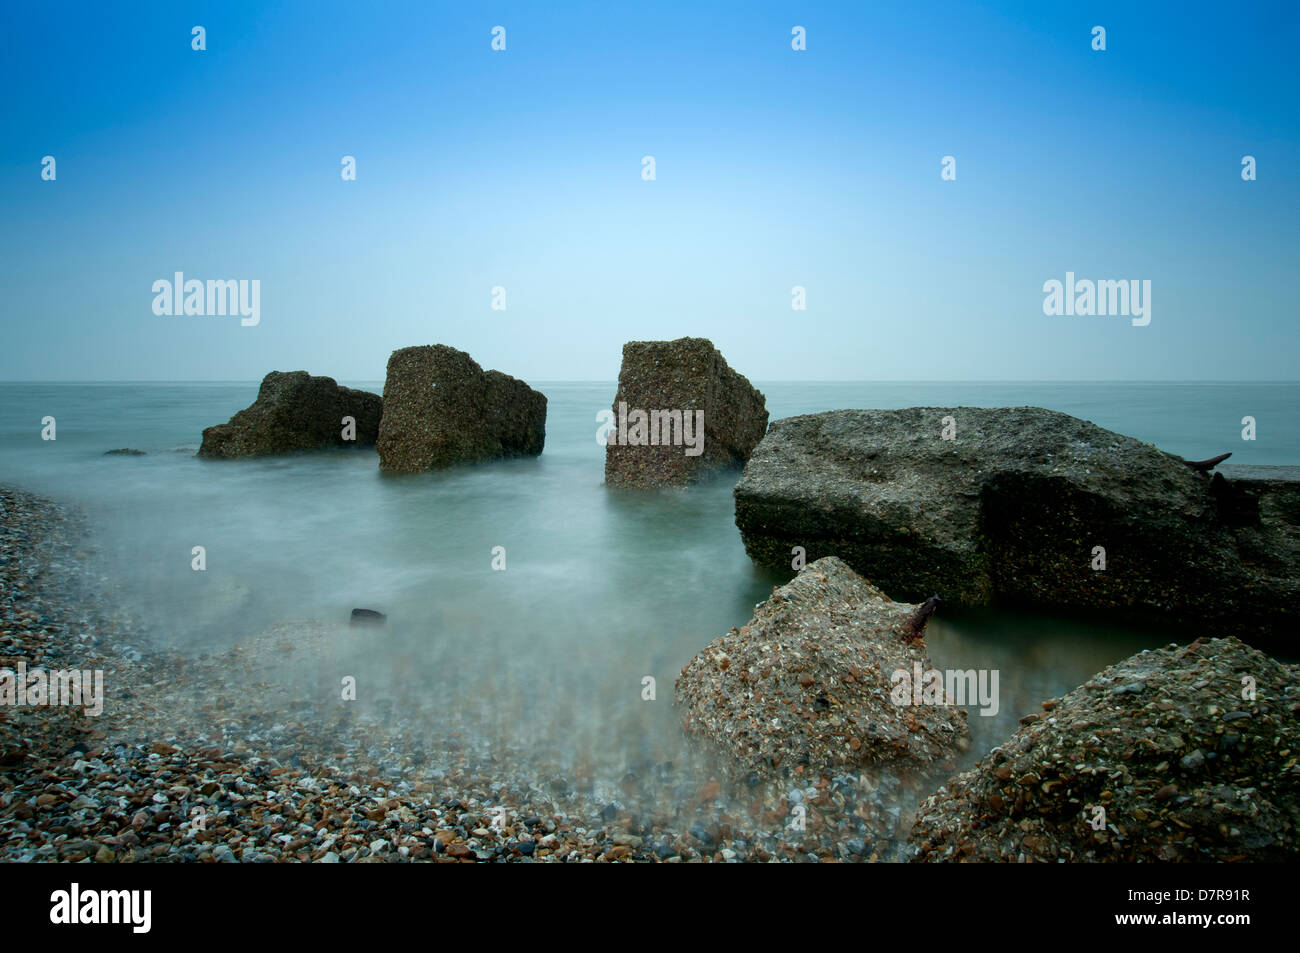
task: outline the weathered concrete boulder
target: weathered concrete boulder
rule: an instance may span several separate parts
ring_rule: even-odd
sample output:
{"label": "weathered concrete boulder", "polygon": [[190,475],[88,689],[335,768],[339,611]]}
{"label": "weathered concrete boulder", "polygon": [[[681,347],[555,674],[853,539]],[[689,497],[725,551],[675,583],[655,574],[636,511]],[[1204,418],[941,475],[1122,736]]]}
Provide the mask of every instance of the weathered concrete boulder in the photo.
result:
{"label": "weathered concrete boulder", "polygon": [[1211,479],[1210,490],[1217,510],[1231,526],[1238,553],[1247,567],[1260,581],[1259,596],[1264,599],[1272,598],[1271,591],[1280,584],[1286,591],[1279,597],[1279,611],[1274,620],[1274,631],[1290,635],[1300,634],[1294,608],[1300,597],[1296,593],[1300,583],[1300,467],[1288,466],[1221,465]]}
{"label": "weathered concrete boulder", "polygon": [[643,341],[625,343],[614,407],[614,428],[606,442],[605,480],[608,485],[633,487],[678,486],[696,482],[712,471],[743,463],[764,435],[768,418],[763,395],[730,366],[707,338],[682,338],[671,341]]}
{"label": "weathered concrete boulder", "polygon": [[[1005,744],[922,803],[912,834],[918,860],[1163,861],[1296,860],[1300,855],[1300,718],[1300,667],[1285,665],[1232,638],[1197,641],[1187,646],[1141,652],[1105,670],[1061,699],[1050,700]],[[1247,678],[1253,680],[1254,697],[1242,698]]]}
{"label": "weathered concrete boulder", "polygon": [[[205,428],[198,456],[218,458],[248,457],[324,448],[374,445],[377,437],[382,409],[381,397],[372,393],[340,386],[333,378],[311,375],[304,371],[282,372],[273,370],[263,379],[256,401],[247,408],[236,413],[228,423]],[[345,440],[343,419],[346,415],[355,419],[355,440]]]}
{"label": "weathered concrete boulder", "polygon": [[[793,546],[804,546],[809,559],[835,554],[897,598],[919,601],[935,591],[948,600],[973,606],[999,602],[1156,612],[1187,619],[1215,619],[1226,633],[1294,634],[1300,602],[1300,531],[1282,493],[1266,507],[1248,505],[1256,490],[1189,468],[1180,458],[1067,415],[1035,407],[836,411],[775,421],[735,486],[736,520],[751,558],[764,566],[789,567]],[[942,439],[948,417],[955,426],[955,439]]]}
{"label": "weathered concrete boulder", "polygon": [[776,777],[800,774],[806,779],[882,763],[901,770],[935,770],[970,746],[965,710],[949,705],[950,697],[919,705],[894,703],[895,672],[930,671],[923,639],[904,637],[919,606],[895,603],[838,559],[830,556],[810,564],[757,608],[751,622],[714,640],[682,669],[674,690],[685,730],[722,750],[729,759],[726,766],[736,776]]}
{"label": "weathered concrete boulder", "polygon": [[384,394],[384,411],[377,443],[381,469],[398,472],[414,472],[468,462],[543,453],[547,399],[522,381],[497,371],[485,371],[466,353],[444,345],[407,347],[393,352],[388,363]]}

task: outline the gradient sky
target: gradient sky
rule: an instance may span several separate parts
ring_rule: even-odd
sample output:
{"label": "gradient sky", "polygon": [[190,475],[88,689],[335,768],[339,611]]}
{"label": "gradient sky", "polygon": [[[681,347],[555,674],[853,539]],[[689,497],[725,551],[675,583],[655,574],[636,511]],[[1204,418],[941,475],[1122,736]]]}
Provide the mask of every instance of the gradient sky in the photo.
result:
{"label": "gradient sky", "polygon": [[[440,342],[467,350],[482,364],[530,380],[613,380],[624,340],[706,335],[751,380],[1295,380],[1300,249],[1300,5],[1161,3],[284,3],[225,3],[5,4],[0,17],[0,287],[0,380],[258,380],[270,369],[303,369],[348,380],[380,380],[393,348]],[[1123,317],[1044,317],[1042,283],[1069,271],[1091,278],[1152,280],[1152,324],[1138,329]],[[151,283],[178,270],[188,277],[261,280],[261,325],[246,329],[233,317],[156,317]],[[807,287],[808,311],[791,311],[791,286]],[[641,181],[641,156],[656,156],[658,181]],[[940,180],[941,156],[957,157],[957,181]],[[357,181],[340,179],[341,156],[357,157]],[[1241,180],[1241,157],[1257,157],[1258,181]],[[790,50],[793,25],[807,28],[807,52]],[[508,311],[490,309],[492,286],[507,288]],[[491,28],[506,26],[508,50],[491,51]],[[193,25],[207,28],[207,51],[190,50]],[[57,181],[41,180],[41,157],[56,156]],[[1107,27],[1107,51],[1091,50],[1091,28]]]}

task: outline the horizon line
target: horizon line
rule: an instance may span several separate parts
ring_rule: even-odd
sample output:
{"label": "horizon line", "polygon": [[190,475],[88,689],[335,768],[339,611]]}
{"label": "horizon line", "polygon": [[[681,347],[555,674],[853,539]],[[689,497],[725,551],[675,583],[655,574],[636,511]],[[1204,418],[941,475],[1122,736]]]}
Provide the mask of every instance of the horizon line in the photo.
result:
{"label": "horizon line", "polygon": [[[1130,379],[1124,378],[1108,379],[1088,378],[1054,379],[997,379],[991,378],[935,379],[874,378],[870,379],[754,379],[750,383],[769,384],[937,384],[941,385],[964,384],[1188,384],[1211,385],[1224,384],[1287,385],[1300,384],[1300,379],[1253,380],[1249,379]],[[15,384],[34,384],[38,385],[65,384],[260,384],[263,379],[213,379],[191,380],[157,379],[0,379],[0,385]],[[536,384],[584,384],[617,385],[617,378],[607,379],[534,379]],[[333,377],[337,381],[348,380],[359,383],[385,383],[383,378]]]}

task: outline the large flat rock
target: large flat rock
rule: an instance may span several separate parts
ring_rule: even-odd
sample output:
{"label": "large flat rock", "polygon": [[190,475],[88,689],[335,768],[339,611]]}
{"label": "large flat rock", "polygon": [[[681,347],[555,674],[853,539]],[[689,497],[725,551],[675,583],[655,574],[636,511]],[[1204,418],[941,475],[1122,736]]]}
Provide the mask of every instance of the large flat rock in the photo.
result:
{"label": "large flat rock", "polygon": [[541,454],[545,445],[546,397],[517,379],[497,371],[485,371],[466,353],[444,345],[401,348],[390,355],[384,391],[384,410],[377,443],[381,469],[398,472],[414,472],[481,460]]}
{"label": "large flat rock", "polygon": [[[1031,407],[994,409],[960,407],[837,411],[774,421],[735,488],[736,520],[751,558],[767,567],[788,568],[793,547],[804,546],[808,560],[835,554],[896,598],[918,601],[933,593],[968,606],[996,602],[1151,612],[1198,622],[1213,620],[1215,631],[1288,636],[1295,632],[1300,601],[1300,532],[1291,496],[1192,470],[1177,456],[1062,413]],[[942,439],[945,417],[956,423],[955,440]],[[1104,569],[1097,568],[1096,546],[1104,549]]]}
{"label": "large flat rock", "polygon": [[[634,487],[679,486],[694,483],[716,470],[744,463],[765,432],[768,418],[763,395],[731,367],[708,339],[687,337],[671,341],[637,341],[625,343],[614,406],[615,426],[606,443],[605,478],[607,485]],[[702,413],[703,435],[697,432]]]}
{"label": "large flat rock", "polygon": [[[256,401],[234,415],[228,423],[205,428],[198,456],[214,458],[255,457],[295,451],[340,447],[373,445],[377,439],[382,408],[381,398],[376,394],[340,386],[333,378],[311,375],[304,371],[272,371],[263,379]],[[355,441],[344,440],[343,418],[350,416],[355,420]]]}

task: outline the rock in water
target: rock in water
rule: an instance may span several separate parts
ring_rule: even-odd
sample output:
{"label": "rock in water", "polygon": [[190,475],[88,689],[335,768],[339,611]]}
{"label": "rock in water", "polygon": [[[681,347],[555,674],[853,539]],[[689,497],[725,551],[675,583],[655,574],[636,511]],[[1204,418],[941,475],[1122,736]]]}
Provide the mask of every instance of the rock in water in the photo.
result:
{"label": "rock in water", "polygon": [[[284,372],[272,371],[263,379],[256,402],[235,414],[228,423],[206,428],[198,456],[224,458],[257,456],[323,448],[373,445],[378,435],[382,404],[379,395],[340,386],[333,378],[313,376],[304,371]],[[344,440],[344,416],[355,420],[355,440]]]}
{"label": "rock in water", "polygon": [[383,625],[386,621],[386,615],[376,610],[361,608],[355,608],[351,611],[350,622],[353,625]]}
{"label": "rock in water", "polygon": [[137,456],[146,455],[145,451],[131,448],[120,448],[107,451],[106,450],[104,455],[114,455]]}
{"label": "rock in water", "polygon": [[[605,480],[611,486],[645,487],[687,485],[718,469],[743,463],[764,435],[768,418],[764,396],[729,365],[707,338],[683,338],[671,341],[628,342],[624,346],[614,411],[614,427],[606,442]],[[703,435],[696,431],[702,411]]]}
{"label": "rock in water", "polygon": [[707,739],[730,756],[735,775],[783,776],[803,766],[804,778],[882,763],[915,770],[941,766],[969,745],[965,710],[932,698],[930,704],[894,703],[895,672],[930,671],[923,640],[904,640],[902,631],[919,607],[894,602],[835,557],[815,561],[758,607],[750,623],[715,640],[682,669],[674,693],[687,732]]}
{"label": "rock in water", "polygon": [[[922,804],[911,835],[922,861],[963,860],[1121,861],[1294,861],[1300,857],[1300,772],[1295,761],[1300,742],[1298,667],[1284,665],[1230,637],[1139,653],[1101,672],[1038,715],[974,769],[958,775]],[[1243,678],[1254,680],[1254,699],[1243,699]]]}
{"label": "rock in water", "polygon": [[384,411],[377,444],[382,469],[400,472],[414,472],[466,462],[543,453],[547,399],[522,381],[497,371],[485,371],[466,353],[444,345],[407,347],[393,352],[388,363],[384,394]]}
{"label": "rock in water", "polygon": [[[1027,407],[836,411],[775,421],[751,458],[734,491],[737,523],[750,556],[765,567],[789,568],[793,546],[804,546],[807,559],[835,554],[897,598],[920,601],[935,592],[965,605],[1007,602],[1122,610],[1143,609],[1200,621],[1212,617],[1226,632],[1294,633],[1300,608],[1300,531],[1291,509],[1261,507],[1263,525],[1251,525],[1222,504],[1223,494],[1212,492],[1210,475],[1189,469],[1180,458],[1065,414]],[[955,426],[955,439],[942,439],[947,417]]]}

